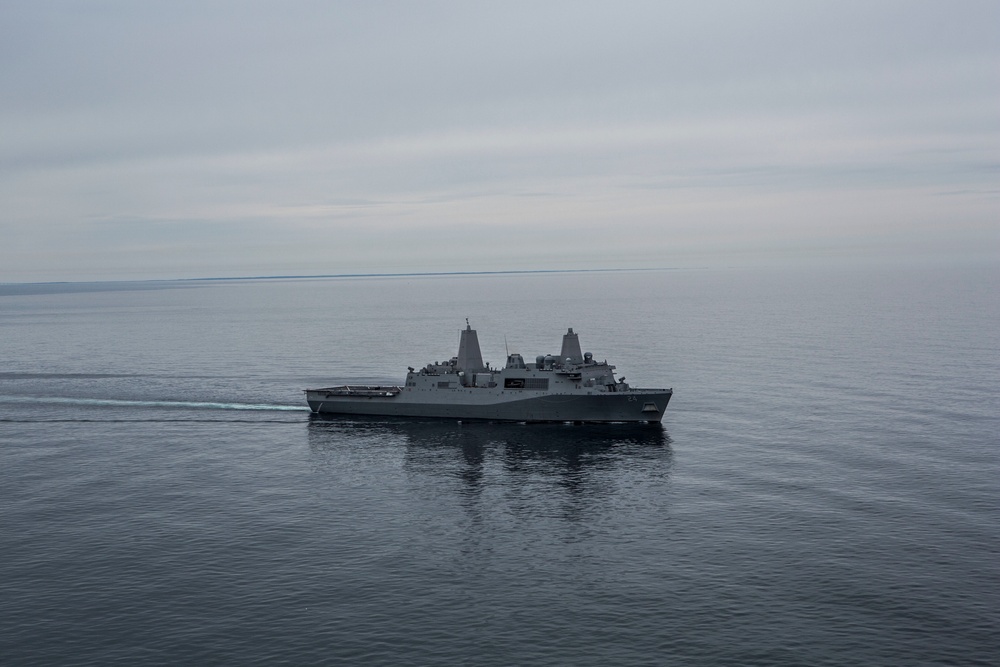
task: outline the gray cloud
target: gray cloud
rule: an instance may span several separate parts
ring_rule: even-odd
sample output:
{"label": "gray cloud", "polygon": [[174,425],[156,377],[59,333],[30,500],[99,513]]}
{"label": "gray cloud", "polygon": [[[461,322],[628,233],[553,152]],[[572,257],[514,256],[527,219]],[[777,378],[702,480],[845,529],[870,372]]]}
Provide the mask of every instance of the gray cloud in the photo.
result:
{"label": "gray cloud", "polygon": [[1000,7],[992,2],[766,3],[508,3],[486,8],[473,3],[329,2],[67,2],[0,4],[0,202],[0,281],[362,271],[662,265],[855,253],[997,257],[1000,71]]}

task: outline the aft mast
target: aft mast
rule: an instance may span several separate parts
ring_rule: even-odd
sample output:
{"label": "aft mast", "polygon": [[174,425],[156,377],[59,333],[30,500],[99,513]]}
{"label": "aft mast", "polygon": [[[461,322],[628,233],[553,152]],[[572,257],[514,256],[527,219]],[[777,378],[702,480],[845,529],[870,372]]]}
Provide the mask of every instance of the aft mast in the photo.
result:
{"label": "aft mast", "polygon": [[475,373],[481,371],[486,370],[482,357],[480,347],[476,330],[472,330],[467,318],[467,325],[466,329],[461,331],[459,348],[456,365],[456,370],[463,371],[467,373]]}

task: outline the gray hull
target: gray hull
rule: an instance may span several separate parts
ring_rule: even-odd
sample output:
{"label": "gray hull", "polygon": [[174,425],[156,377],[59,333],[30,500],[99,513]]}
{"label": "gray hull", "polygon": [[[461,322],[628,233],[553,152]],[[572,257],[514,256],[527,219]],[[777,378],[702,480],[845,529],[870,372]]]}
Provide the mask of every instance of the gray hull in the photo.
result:
{"label": "gray hull", "polygon": [[458,355],[447,361],[429,363],[421,369],[409,368],[404,382],[395,386],[371,385],[345,385],[304,390],[309,406],[317,414],[521,422],[604,422],[659,423],[672,395],[672,389],[633,388],[622,378],[616,379],[613,364],[597,361],[590,352],[582,353],[577,334],[570,327],[564,335],[560,355],[538,355],[533,363],[527,363],[519,353],[510,353],[503,369],[492,368],[483,362],[477,333],[468,322],[460,334]]}
{"label": "gray hull", "polygon": [[327,414],[405,417],[527,422],[660,422],[672,394],[672,390],[653,390],[635,389],[614,393],[599,393],[587,395],[548,394],[510,399],[484,396],[480,390],[459,396],[466,400],[432,401],[412,401],[405,395],[354,397],[342,396],[320,389],[307,391],[307,400],[314,413]]}

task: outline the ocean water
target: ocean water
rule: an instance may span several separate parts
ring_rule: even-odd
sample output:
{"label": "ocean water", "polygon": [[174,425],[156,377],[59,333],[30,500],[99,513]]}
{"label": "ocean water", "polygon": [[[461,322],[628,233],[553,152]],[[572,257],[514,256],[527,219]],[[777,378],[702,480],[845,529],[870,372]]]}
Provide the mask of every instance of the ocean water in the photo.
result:
{"label": "ocean water", "polygon": [[[658,665],[997,665],[1000,659],[1000,275],[997,266],[763,269],[0,286],[0,662],[6,665],[269,664]],[[558,350],[562,332],[572,325],[585,350],[613,362],[633,386],[674,387],[675,393],[661,426],[539,425],[313,418],[305,407],[301,388],[347,382],[400,382],[407,366],[453,357],[466,316],[479,332],[485,360],[502,365],[505,347],[529,357]]]}

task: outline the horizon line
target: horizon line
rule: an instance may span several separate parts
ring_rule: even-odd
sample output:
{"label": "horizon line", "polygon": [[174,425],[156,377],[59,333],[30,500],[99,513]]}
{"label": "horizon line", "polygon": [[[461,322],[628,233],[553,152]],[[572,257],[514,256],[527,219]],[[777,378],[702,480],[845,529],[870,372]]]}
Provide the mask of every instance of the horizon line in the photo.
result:
{"label": "horizon line", "polygon": [[619,272],[674,270],[693,267],[642,267],[638,268],[561,269],[494,270],[490,271],[438,271],[351,273],[325,274],[238,276],[228,277],[164,278],[91,280],[40,281],[24,282],[0,282],[0,285],[40,285],[129,283],[178,282],[244,281],[259,280],[284,280],[338,278],[407,277],[442,276],[502,275]]}

